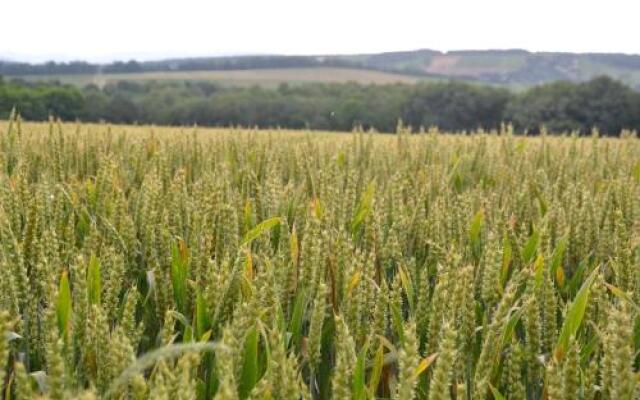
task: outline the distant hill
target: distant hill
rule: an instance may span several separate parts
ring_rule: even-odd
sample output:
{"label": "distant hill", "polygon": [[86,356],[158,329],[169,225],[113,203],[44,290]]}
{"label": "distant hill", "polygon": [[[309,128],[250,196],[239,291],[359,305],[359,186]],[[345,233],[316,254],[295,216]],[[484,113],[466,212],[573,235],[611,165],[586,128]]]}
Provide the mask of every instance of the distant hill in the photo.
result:
{"label": "distant hill", "polygon": [[328,67],[301,67],[299,68],[275,68],[220,70],[164,71],[109,73],[92,74],[88,73],[44,75],[21,75],[16,78],[29,82],[53,81],[83,87],[90,84],[100,87],[121,81],[134,82],[152,81],[207,82],[214,83],[223,87],[247,87],[258,86],[266,88],[277,88],[280,84],[300,85],[310,83],[357,83],[365,85],[370,84],[388,84],[399,83],[412,84],[422,81],[437,80],[439,79],[368,69]]}
{"label": "distant hill", "polygon": [[640,90],[640,55],[612,54],[546,53],[534,53],[522,50],[455,51],[445,53],[429,50],[416,50],[418,51],[384,53],[378,54],[335,57],[336,60],[368,68],[407,74],[441,76],[449,78],[461,78],[489,83],[528,86],[559,80],[584,81],[599,75],[608,75]]}
{"label": "distant hill", "polygon": [[144,62],[129,61],[106,64],[92,64],[84,62],[32,64],[0,61],[0,75],[13,76],[40,76],[122,74],[131,74],[157,72],[220,71],[269,69],[282,69],[285,81],[287,68],[299,72],[299,68],[320,68],[325,67],[362,70],[372,70],[420,78],[413,81],[432,78],[456,79],[516,87],[527,87],[557,80],[584,81],[600,75],[606,75],[619,80],[640,91],[640,55],[614,54],[530,52],[523,50],[495,50],[442,52],[425,49],[421,50],[372,54],[304,56],[265,55],[261,56],[238,56],[176,59]]}

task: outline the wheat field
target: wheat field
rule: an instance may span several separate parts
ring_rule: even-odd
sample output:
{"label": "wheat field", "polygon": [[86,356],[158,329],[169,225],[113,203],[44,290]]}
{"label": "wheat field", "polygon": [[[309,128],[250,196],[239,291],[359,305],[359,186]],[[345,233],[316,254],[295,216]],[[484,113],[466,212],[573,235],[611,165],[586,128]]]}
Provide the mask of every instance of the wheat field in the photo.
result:
{"label": "wheat field", "polygon": [[270,87],[277,87],[281,84],[328,83],[346,83],[351,82],[363,84],[389,84],[398,83],[411,84],[429,81],[435,81],[439,79],[428,77],[419,77],[398,73],[352,68],[309,67],[303,68],[229,70],[199,71],[172,71],[128,73],[83,74],[49,75],[24,75],[18,77],[28,82],[57,81],[66,84],[81,86],[92,84],[102,87],[106,85],[124,81],[142,82],[155,81],[182,81],[213,82],[225,86],[232,86],[249,87],[253,86]]}
{"label": "wheat field", "polygon": [[515,136],[508,126],[497,132],[450,135],[433,130],[412,136],[400,126],[397,134],[297,132],[48,123],[25,123],[16,117],[0,123],[0,326],[0,384],[6,399],[423,399],[637,399],[640,284],[640,142],[628,131],[620,139]]}

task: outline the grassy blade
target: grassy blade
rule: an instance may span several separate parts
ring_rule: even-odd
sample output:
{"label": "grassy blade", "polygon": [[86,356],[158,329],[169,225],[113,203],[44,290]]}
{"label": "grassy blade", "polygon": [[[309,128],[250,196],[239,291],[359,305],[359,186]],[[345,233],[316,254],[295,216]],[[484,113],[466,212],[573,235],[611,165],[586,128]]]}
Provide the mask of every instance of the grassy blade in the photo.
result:
{"label": "grassy blade", "polygon": [[544,258],[542,254],[540,254],[536,259],[536,260],[533,267],[535,280],[535,285],[538,289],[542,284],[544,276],[544,271],[545,263]]}
{"label": "grassy blade", "polygon": [[246,233],[240,245],[245,245],[251,242],[257,238],[264,233],[268,231],[276,226],[281,224],[281,217],[275,217],[263,221],[252,229]]}
{"label": "grassy blade", "polygon": [[374,182],[371,182],[368,186],[365,192],[361,197],[357,207],[350,224],[351,232],[355,236],[364,221],[371,211],[374,196],[376,187]]}
{"label": "grassy blade", "polygon": [[258,347],[259,337],[257,329],[254,326],[248,333],[245,339],[243,354],[243,362],[241,378],[239,384],[239,395],[242,400],[247,398],[258,380]]}
{"label": "grassy blade", "polygon": [[498,389],[493,386],[494,385],[489,384],[489,387],[492,393],[494,400],[505,400],[505,397],[500,393]]}
{"label": "grassy blade", "polygon": [[509,275],[510,269],[513,253],[511,244],[508,235],[504,235],[503,242],[503,256],[501,274],[501,279],[500,281],[502,286],[504,286],[506,282]]}
{"label": "grassy blade", "polygon": [[414,372],[414,376],[417,377],[429,368],[430,365],[434,362],[437,357],[438,353],[434,353],[425,358],[421,360],[421,361]]}
{"label": "grassy blade", "polygon": [[187,292],[188,258],[186,248],[181,240],[179,243],[174,243],[172,246],[172,252],[171,275],[174,298],[178,311],[184,315],[187,315]]}
{"label": "grassy blade", "polygon": [[369,343],[368,345],[368,341],[362,348],[358,356],[355,369],[354,369],[352,385],[352,400],[366,400],[366,375],[365,377],[366,369],[366,358],[368,351]]}
{"label": "grassy blade", "polygon": [[404,266],[399,266],[398,270],[401,281],[401,283],[407,297],[409,308],[412,312],[414,309],[414,294],[413,285],[411,281],[411,278],[407,272]]}
{"label": "grassy blade", "polygon": [[62,337],[68,338],[70,328],[72,309],[71,294],[68,276],[68,271],[63,271],[59,284],[59,290],[56,305],[56,312],[59,330]]}
{"label": "grassy blade", "polygon": [[565,236],[559,240],[554,251],[551,264],[550,269],[551,276],[555,276],[557,269],[562,266],[562,263],[567,244],[567,237]]}
{"label": "grassy blade", "polygon": [[576,334],[582,322],[588,301],[591,287],[597,275],[598,271],[596,268],[584,282],[581,288],[575,297],[570,307],[567,312],[558,340],[554,354],[558,361],[562,360],[567,350],[570,338]]}
{"label": "grassy blade", "polygon": [[481,235],[482,229],[484,222],[484,210],[481,209],[473,216],[470,222],[469,227],[469,238],[471,247],[475,254],[479,253],[481,246]]}
{"label": "grassy blade", "polygon": [[604,282],[604,285],[610,290],[613,295],[626,302],[632,306],[636,311],[640,312],[640,308],[633,300],[628,293],[617,287],[608,283]]}
{"label": "grassy blade", "polygon": [[538,231],[534,231],[525,244],[523,248],[521,253],[524,264],[528,264],[533,261],[538,249],[540,238]]}
{"label": "grassy blade", "polygon": [[87,271],[87,286],[89,303],[93,305],[100,304],[101,298],[101,268],[100,263],[95,254],[92,254],[90,260]]}
{"label": "grassy blade", "polygon": [[205,333],[210,327],[210,319],[209,314],[205,300],[200,290],[197,290],[196,299],[196,335],[198,339],[202,338]]}
{"label": "grassy blade", "polygon": [[306,295],[304,290],[300,290],[297,294],[289,326],[289,331],[291,334],[291,344],[298,350],[300,346],[300,342],[302,335],[302,330],[304,313],[306,306]]}
{"label": "grassy blade", "polygon": [[384,345],[380,344],[375,354],[371,371],[368,385],[369,395],[370,398],[375,398],[375,394],[379,384],[382,371],[384,364]]}

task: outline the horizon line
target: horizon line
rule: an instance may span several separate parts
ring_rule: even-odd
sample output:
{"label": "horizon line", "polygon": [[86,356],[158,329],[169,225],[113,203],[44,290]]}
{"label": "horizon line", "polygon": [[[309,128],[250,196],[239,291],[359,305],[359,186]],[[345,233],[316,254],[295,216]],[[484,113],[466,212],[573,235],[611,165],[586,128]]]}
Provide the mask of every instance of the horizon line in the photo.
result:
{"label": "horizon line", "polygon": [[252,57],[328,57],[357,56],[428,51],[445,55],[453,53],[494,52],[522,52],[530,54],[606,55],[640,56],[640,53],[633,53],[621,51],[569,51],[531,50],[517,47],[507,48],[495,48],[490,47],[481,49],[464,48],[460,49],[441,50],[432,48],[418,48],[403,50],[395,50],[372,52],[299,53],[255,52],[224,52],[216,54],[208,54],[204,52],[196,54],[191,53],[179,54],[156,54],[140,52],[134,53],[116,53],[95,57],[70,57],[60,54],[52,54],[40,56],[8,52],[4,54],[0,53],[0,62],[17,63],[24,63],[33,65],[46,64],[51,62],[68,64],[73,63],[83,63],[105,65],[121,62],[129,62],[134,61],[139,63],[158,62],[177,60],[196,59]]}

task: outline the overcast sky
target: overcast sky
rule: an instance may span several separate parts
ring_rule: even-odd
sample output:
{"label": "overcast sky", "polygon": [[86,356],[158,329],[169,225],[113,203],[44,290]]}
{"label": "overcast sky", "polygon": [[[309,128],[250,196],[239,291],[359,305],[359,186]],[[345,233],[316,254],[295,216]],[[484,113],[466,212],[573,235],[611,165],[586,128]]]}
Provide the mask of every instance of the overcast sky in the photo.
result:
{"label": "overcast sky", "polygon": [[152,0],[7,0],[0,3],[0,58],[34,61],[82,59],[92,61],[109,61],[115,59],[153,59],[177,56],[201,56],[239,54],[328,54],[376,52],[428,48],[440,50],[521,48],[534,51],[601,52],[640,53],[640,3],[636,0],[423,0],[354,1],[350,0],[211,0],[207,1],[187,0],[174,1]]}

